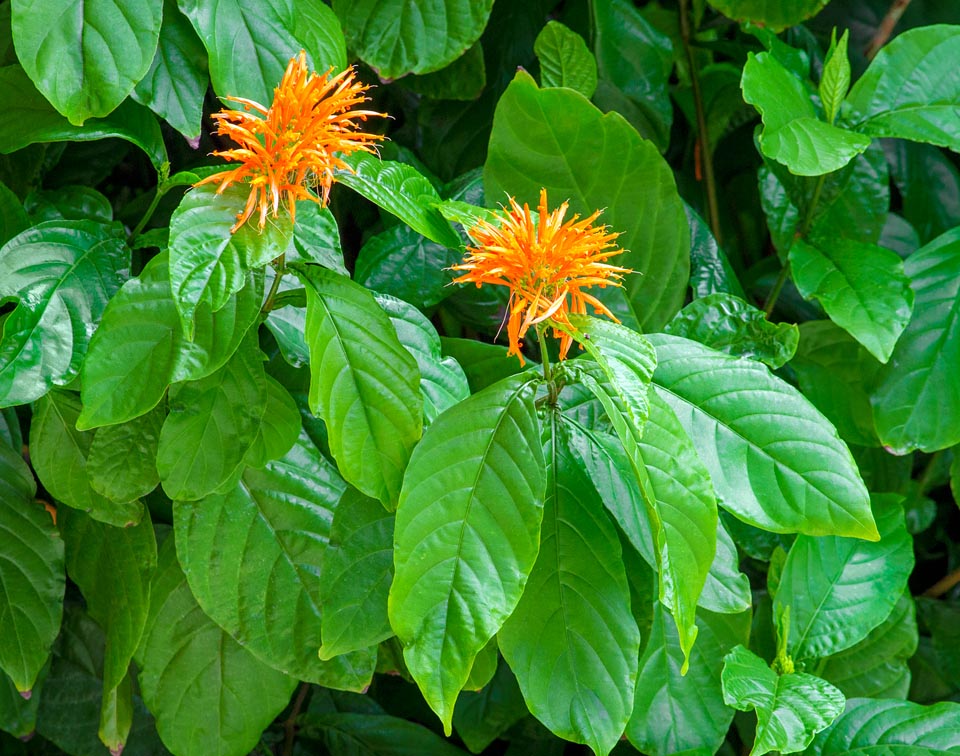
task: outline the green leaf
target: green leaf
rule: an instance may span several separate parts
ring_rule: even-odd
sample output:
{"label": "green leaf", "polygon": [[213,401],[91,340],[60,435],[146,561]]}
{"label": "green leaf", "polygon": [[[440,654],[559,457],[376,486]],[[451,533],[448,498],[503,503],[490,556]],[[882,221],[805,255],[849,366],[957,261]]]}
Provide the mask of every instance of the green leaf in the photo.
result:
{"label": "green leaf", "polygon": [[218,96],[245,97],[267,106],[272,102],[274,89],[279,83],[290,59],[302,49],[306,51],[311,68],[322,74],[332,67],[337,71],[345,68],[347,63],[344,39],[336,15],[320,0],[264,0],[177,0],[180,9],[190,20],[207,50],[213,87]]}
{"label": "green leaf", "polygon": [[295,400],[280,382],[266,374],[266,402],[257,435],[244,456],[244,465],[261,468],[268,462],[284,456],[295,444],[301,428],[301,416]]}
{"label": "green leaf", "polygon": [[439,756],[462,756],[463,752],[424,726],[404,719],[383,714],[370,714],[350,712],[332,712],[328,713],[306,713],[297,718],[298,736],[309,740],[323,743],[328,753],[343,754],[356,754],[360,756],[420,756],[424,754]]}
{"label": "green leaf", "polygon": [[320,590],[320,601],[324,608],[322,627],[323,642],[319,652],[321,659],[328,659],[341,654],[375,645],[393,635],[387,612],[387,599],[393,576],[393,544],[394,516],[386,511],[380,503],[349,487],[336,506],[330,531],[330,542],[324,554]]}
{"label": "green leaf", "polygon": [[507,357],[507,347],[466,339],[446,337],[441,336],[441,345],[443,353],[456,359],[465,373],[472,393],[476,393],[489,386],[509,376],[519,372],[523,369],[518,360],[512,357]]}
{"label": "green leaf", "polygon": [[852,113],[847,119],[851,126],[868,135],[880,137],[899,137],[960,150],[960,119],[956,113],[960,102],[960,86],[951,63],[960,53],[960,26],[935,25],[908,30],[899,34],[879,51],[867,70],[854,85],[846,101]]}
{"label": "green leaf", "polygon": [[398,507],[395,536],[395,575],[389,598],[389,620],[404,646],[404,660],[432,709],[438,713],[449,735],[455,700],[469,676],[474,659],[516,607],[538,551],[545,477],[531,376],[522,375],[503,380],[447,410],[427,430],[409,462]]}
{"label": "green leaf", "polygon": [[716,554],[709,570],[697,605],[712,612],[727,614],[738,614],[750,608],[752,604],[752,596],[749,577],[739,570],[739,556],[735,543],[723,524],[722,520],[718,519],[717,524]]}
{"label": "green leaf", "polygon": [[91,489],[113,501],[127,502],[147,495],[161,482],[157,470],[157,456],[160,433],[167,410],[162,404],[144,415],[121,424],[103,427],[97,430],[89,447],[86,460],[86,473]]}
{"label": "green leaf", "polygon": [[157,48],[162,16],[162,0],[108,0],[96,3],[86,3],[81,0],[16,0],[12,5],[12,26],[18,57],[33,82],[48,101],[74,125],[81,126],[87,118],[106,116],[116,108],[148,70]]}
{"label": "green leaf", "polygon": [[330,209],[312,201],[301,200],[296,203],[296,222],[293,229],[292,243],[285,253],[286,263],[299,262],[315,263],[344,275],[349,275],[344,263],[337,221]]}
{"label": "green leaf", "polygon": [[850,453],[827,420],[792,387],[771,374],[764,365],[727,356],[691,341],[667,335],[647,336],[657,349],[658,365],[653,382],[658,394],[672,407],[688,436],[698,440],[697,453],[709,472],[720,504],[744,521],[774,532],[800,532],[812,535],[833,534],[875,539],[879,537],[870,511],[868,495]]}
{"label": "green leaf", "polygon": [[569,431],[555,414],[546,419],[544,454],[546,459],[547,481],[539,554],[517,607],[501,628],[498,638],[501,651],[515,674],[531,713],[559,737],[589,745],[596,754],[607,754],[616,745],[632,712],[640,634],[630,609],[630,596],[616,529],[605,513],[602,499],[569,448]]}
{"label": "green leaf", "polygon": [[113,219],[113,209],[109,199],[95,189],[80,185],[62,187],[57,190],[33,190],[24,200],[24,208],[35,225],[43,221],[66,220],[85,220],[98,221],[108,225]]}
{"label": "green leaf", "polygon": [[156,464],[164,491],[171,500],[199,500],[234,480],[242,471],[244,458],[257,437],[267,405],[266,381],[256,331],[251,329],[243,343],[223,367],[203,379],[175,385],[170,390],[170,412],[164,422],[160,433]]}
{"label": "green leaf", "polygon": [[894,453],[905,454],[915,449],[931,452],[960,443],[960,387],[953,378],[960,370],[960,355],[955,348],[960,333],[960,230],[953,230],[939,237],[910,256],[904,266],[915,295],[913,316],[886,366],[880,372],[871,398],[878,435],[885,446]]}
{"label": "green leaf", "polygon": [[740,298],[729,294],[719,293],[701,297],[685,307],[666,325],[665,332],[699,342],[714,349],[740,357],[747,357],[758,360],[774,369],[781,367],[793,357],[799,340],[799,332],[796,325],[784,323],[770,323],[763,312]]}
{"label": "green leaf", "polygon": [[393,214],[418,233],[435,242],[450,248],[459,250],[461,246],[460,238],[436,207],[441,200],[432,184],[413,166],[394,161],[381,160],[378,156],[360,151],[343,158],[350,169],[337,172],[336,181],[349,187],[383,209]]}
{"label": "green leaf", "polygon": [[742,22],[752,22],[778,32],[789,26],[793,26],[815,15],[827,4],[828,0],[792,0],[786,3],[779,0],[707,0],[710,6],[734,20]]}
{"label": "green leaf", "polygon": [[640,660],[633,713],[626,730],[627,737],[637,749],[651,756],[670,756],[677,753],[716,753],[730,725],[735,712],[724,703],[721,681],[723,658],[735,645],[747,642],[750,628],[750,615],[746,613],[730,616],[701,611],[697,618],[698,633],[691,660],[690,670],[685,676],[680,672],[685,659],[675,625],[669,620],[662,604],[656,603],[653,610],[653,626]]}
{"label": "green leaf", "polygon": [[165,745],[179,756],[222,756],[246,754],[256,745],[262,732],[285,707],[296,684],[296,680],[266,665],[235,641],[208,617],[196,602],[177,561],[174,538],[169,536],[159,551],[158,566],[152,583],[150,609],[146,632],[137,655],[143,699],[156,718],[157,729]]}
{"label": "green leaf", "polygon": [[0,247],[17,235],[28,228],[30,222],[19,198],[0,180]]}
{"label": "green leaf", "polygon": [[927,706],[905,701],[856,699],[848,702],[845,712],[834,722],[833,726],[818,735],[808,752],[812,756],[884,756],[895,753],[904,756],[937,756],[948,753],[960,753],[960,704],[948,702]]}
{"label": "green leaf", "polygon": [[209,82],[206,52],[189,21],[180,11],[175,0],[163,0],[163,22],[160,29],[158,46],[150,67],[134,88],[131,96],[139,103],[149,108],[189,140],[200,140],[203,99]]}
{"label": "green leaf", "polygon": [[100,327],[93,337],[81,372],[83,408],[76,425],[81,430],[128,421],[153,409],[161,400],[168,386],[173,382],[200,379],[218,370],[233,354],[249,328],[258,317],[262,296],[262,278],[248,273],[246,285],[217,313],[211,313],[208,305],[202,304],[195,314],[193,340],[186,340],[177,307],[170,290],[167,254],[161,253],[149,262],[139,277],[128,281],[105,309]]}
{"label": "green leaf", "polygon": [[201,302],[207,302],[215,313],[225,306],[231,296],[244,287],[246,270],[260,267],[283,253],[289,243],[292,228],[285,217],[270,223],[261,231],[251,222],[247,222],[234,233],[230,231],[246,201],[247,186],[235,185],[220,194],[215,186],[208,184],[193,189],[185,194],[170,221],[169,257],[170,284],[187,334],[192,337],[195,310]]}
{"label": "green leaf", "polygon": [[0,730],[22,739],[27,739],[35,732],[38,708],[43,681],[42,677],[38,679],[29,698],[25,699],[17,690],[10,678],[0,671]]}
{"label": "green leaf", "polygon": [[376,300],[390,318],[401,344],[416,358],[420,373],[420,390],[423,400],[425,423],[433,422],[442,412],[470,395],[470,388],[463,370],[454,358],[441,356],[441,340],[430,321],[415,307],[401,300],[383,295],[377,295]]}
{"label": "green leaf", "polygon": [[836,38],[836,28],[832,33],[830,47],[828,51],[819,85],[819,94],[828,123],[833,124],[850,87],[851,77],[851,70],[847,50],[848,46],[849,30],[845,30],[837,42]]}
{"label": "green leaf", "polygon": [[[321,563],[336,505],[346,485],[303,432],[296,445],[281,459],[268,463],[263,470],[246,469],[241,480],[230,489],[195,502],[176,501],[173,508],[178,554],[192,592],[206,613],[248,650],[272,667],[305,680],[328,685],[338,679],[350,679],[351,665],[357,664],[356,674],[346,687],[360,689],[369,683],[374,660],[364,672],[360,655],[339,658],[328,664],[318,658],[321,628]],[[263,596],[270,596],[269,611],[263,611]]]}
{"label": "green leaf", "polygon": [[36,484],[26,464],[18,453],[5,444],[0,444],[0,531],[3,537],[5,558],[0,563],[0,592],[4,597],[0,610],[0,670],[11,678],[18,692],[30,691],[47,659],[60,627],[65,583],[63,542],[49,515],[40,504],[35,502]]}
{"label": "green leaf", "polygon": [[690,285],[694,298],[700,298],[713,294],[724,293],[745,299],[746,296],[726,254],[720,247],[705,220],[689,205],[685,203],[685,207],[691,238],[690,256],[691,260]]}
{"label": "green leaf", "polygon": [[121,527],[139,522],[143,514],[143,505],[136,498],[113,502],[93,489],[87,469],[87,458],[95,435],[90,432],[78,431],[76,425],[81,409],[79,398],[75,393],[57,390],[49,393],[36,402],[30,430],[30,444],[31,460],[38,477],[51,496],[68,506],[84,511],[99,521]]}
{"label": "green leaf", "polygon": [[498,667],[500,656],[498,648],[498,638],[491,639],[477,655],[474,660],[471,670],[463,690],[475,692],[479,691],[491,681]]}
{"label": "green leaf", "polygon": [[453,719],[454,729],[472,753],[480,753],[519,720],[527,716],[528,711],[514,674],[506,663],[502,662],[498,666],[492,680],[480,691],[464,691],[457,700]]}
{"label": "green leaf", "polygon": [[344,478],[364,493],[392,507],[399,496],[402,478],[412,450],[421,434],[422,401],[418,392],[419,370],[413,357],[401,345],[390,321],[369,291],[340,275],[315,266],[304,266],[296,270],[307,290],[306,338],[311,356],[310,408],[327,426],[331,451]]}
{"label": "green leaf", "polygon": [[[547,187],[553,207],[568,198],[572,211],[586,217],[598,209],[606,209],[599,221],[620,233],[616,244],[628,251],[613,260],[617,264],[644,274],[628,276],[624,286],[631,302],[635,303],[643,330],[654,330],[665,324],[683,304],[689,270],[689,231],[672,172],[653,144],[643,140],[618,113],[601,114],[585,97],[569,89],[539,89],[528,73],[519,72],[498,102],[484,174],[487,203],[503,202],[508,193],[520,202],[536,203],[541,187]],[[598,291],[598,297],[603,300],[608,289]]]}
{"label": "green leaf", "polygon": [[581,36],[557,21],[549,21],[540,32],[535,40],[534,51],[540,63],[542,87],[566,87],[576,90],[588,98],[592,97],[597,85],[597,64],[592,54]]}
{"label": "green leaf", "polygon": [[790,549],[780,580],[774,603],[774,616],[779,616],[788,606],[790,629],[786,648],[795,659],[823,658],[849,648],[862,640],[888,617],[902,594],[914,565],[912,537],[907,532],[899,495],[882,494],[874,496],[874,511],[881,538],[877,543],[835,536],[799,536]]}
{"label": "green leaf", "polygon": [[0,100],[6,104],[0,115],[0,153],[8,154],[34,143],[70,141],[88,141],[116,137],[126,140],[141,148],[159,172],[168,158],[158,123],[150,111],[128,99],[103,118],[90,119],[81,126],[74,125],[54,109],[37,89],[20,66],[12,65],[0,68]]}
{"label": "green leaf", "polygon": [[109,300],[119,289],[129,272],[130,252],[115,228],[91,221],[54,221],[38,225],[16,236],[0,249],[0,300],[10,296],[19,299],[19,305],[3,320],[3,337],[0,349],[0,406],[21,404],[38,399],[54,385],[66,385],[77,375],[88,347],[91,332],[99,321]]}
{"label": "green leaf", "polygon": [[[108,747],[115,750],[122,749],[128,738],[132,721],[132,710],[122,711],[124,704],[131,707],[128,669],[145,628],[150,600],[150,583],[157,564],[157,548],[152,524],[149,518],[143,518],[137,526],[119,529],[98,522],[78,512],[60,510],[59,523],[66,547],[67,570],[72,580],[80,587],[90,614],[104,630],[106,635],[102,675],[103,683],[103,700],[101,706],[101,738]],[[104,721],[112,715],[120,721]]]}
{"label": "green leaf", "polygon": [[763,154],[787,166],[791,173],[807,176],[817,176],[835,171],[845,166],[857,155],[865,151],[872,141],[868,137],[821,121],[801,81],[779,62],[773,53],[764,52],[759,54],[750,53],[743,71],[742,86],[744,99],[761,111],[764,127],[759,139]]}
{"label": "green leaf", "polygon": [[828,658],[820,669],[820,675],[840,689],[847,697],[906,698],[910,687],[911,675],[907,662],[917,650],[918,634],[914,603],[910,595],[903,594],[888,617],[857,644]]}
{"label": "green leaf", "polygon": [[333,8],[343,25],[348,45],[384,79],[395,79],[410,73],[421,74],[439,70],[456,60],[480,38],[489,17],[494,0],[423,0],[415,6],[399,0],[372,1],[333,0]]}
{"label": "green leaf", "polygon": [[486,85],[486,67],[482,45],[479,40],[452,63],[437,71],[419,76],[412,75],[403,78],[402,85],[433,100],[453,100],[468,101],[477,99],[482,93]]}
{"label": "green leaf", "polygon": [[721,678],[725,703],[741,711],[756,710],[757,724],[755,740],[749,756],[761,756],[771,751],[790,753],[803,750],[809,745],[815,734],[828,726],[843,712],[845,699],[842,693],[829,683],[815,676],[803,673],[777,675],[764,661],[741,645],[736,647],[724,657],[724,665]]}
{"label": "green leaf", "polygon": [[833,321],[851,334],[882,362],[887,362],[897,341],[910,319],[914,296],[903,270],[903,263],[896,253],[875,245],[834,238],[819,237],[811,242],[798,238],[790,248],[789,256],[794,280],[804,298],[816,298]]}
{"label": "green leaf", "polygon": [[960,172],[947,155],[935,146],[903,140],[886,140],[884,144],[884,151],[890,164],[890,173],[901,196],[902,202],[901,214],[916,230],[922,243],[927,243],[960,223]]}

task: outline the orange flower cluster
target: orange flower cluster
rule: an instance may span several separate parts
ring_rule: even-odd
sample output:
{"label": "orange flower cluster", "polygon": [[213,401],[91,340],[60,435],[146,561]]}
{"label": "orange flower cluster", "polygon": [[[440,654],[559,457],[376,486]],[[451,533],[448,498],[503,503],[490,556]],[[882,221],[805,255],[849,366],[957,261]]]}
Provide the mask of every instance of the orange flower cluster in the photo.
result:
{"label": "orange flower cluster", "polygon": [[[619,233],[609,233],[605,226],[592,226],[601,210],[582,220],[576,215],[564,223],[568,205],[566,201],[550,213],[547,208],[547,191],[541,188],[536,224],[526,203],[522,207],[511,197],[509,209],[504,209],[501,222],[497,225],[480,220],[468,233],[477,246],[467,248],[466,260],[452,269],[467,272],[455,279],[457,283],[495,284],[510,287],[508,333],[509,355],[518,355],[522,365],[521,341],[530,327],[546,321],[570,327],[569,314],[585,314],[588,304],[597,312],[619,322],[604,304],[583,289],[592,286],[619,285],[623,275],[632,271],[605,262],[611,257],[622,252],[614,243]],[[565,359],[572,342],[570,334],[555,329],[554,334],[560,338],[560,359]]]}
{"label": "orange flower cluster", "polygon": [[[348,155],[356,151],[376,152],[376,143],[384,137],[362,131],[359,125],[369,116],[381,116],[385,114],[353,108],[369,99],[363,95],[370,88],[355,81],[355,71],[351,68],[331,77],[332,69],[322,76],[308,71],[305,52],[301,51],[298,57],[292,58],[268,108],[251,100],[235,97],[225,98],[245,106],[243,111],[225,109],[211,116],[218,122],[218,134],[227,136],[241,147],[212,153],[229,161],[240,163],[237,167],[211,175],[196,184],[219,183],[218,194],[234,183],[250,183],[250,194],[231,231],[235,232],[259,209],[259,227],[263,230],[269,211],[276,218],[282,204],[295,222],[295,201],[306,200],[327,204],[336,169],[350,169],[337,153]],[[320,198],[308,189],[319,189]]]}

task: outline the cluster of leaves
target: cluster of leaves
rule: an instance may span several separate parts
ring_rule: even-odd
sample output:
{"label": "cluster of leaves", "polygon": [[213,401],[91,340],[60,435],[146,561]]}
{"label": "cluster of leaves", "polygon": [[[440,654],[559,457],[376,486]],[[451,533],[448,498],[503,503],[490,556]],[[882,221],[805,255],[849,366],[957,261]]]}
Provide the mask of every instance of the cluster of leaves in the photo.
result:
{"label": "cluster of leaves", "polygon": [[[366,2],[306,0],[9,0],[0,3],[0,754],[261,754],[562,753],[570,740],[596,752],[882,754],[960,753],[956,500],[960,490],[960,177],[960,11],[917,0],[872,60],[861,52],[891,32],[881,0],[723,0],[633,3],[628,0],[435,0]],[[352,154],[328,209],[303,201],[290,221],[230,230],[248,190],[187,189],[212,171],[202,119],[226,95],[268,103],[289,59],[304,49],[315,71],[357,64],[389,120],[381,156]],[[508,292],[449,284],[472,225],[511,196],[534,205],[542,187],[584,216],[601,207],[634,275],[596,293],[622,323],[572,316],[579,354],[563,363],[529,343],[525,369],[497,342]]]}

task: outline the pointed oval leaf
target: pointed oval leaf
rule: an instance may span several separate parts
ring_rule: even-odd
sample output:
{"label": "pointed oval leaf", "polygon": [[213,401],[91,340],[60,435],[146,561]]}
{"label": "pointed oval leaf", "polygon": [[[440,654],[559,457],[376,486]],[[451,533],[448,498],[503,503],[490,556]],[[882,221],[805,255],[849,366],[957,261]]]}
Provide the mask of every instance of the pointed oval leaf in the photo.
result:
{"label": "pointed oval leaf", "polygon": [[283,386],[270,375],[266,375],[266,401],[256,436],[246,453],[243,461],[245,465],[252,467],[262,467],[268,462],[283,457],[296,443],[301,427],[301,416],[295,400]]}
{"label": "pointed oval leaf", "polygon": [[498,634],[500,648],[516,677],[532,714],[560,737],[589,745],[597,755],[607,754],[616,745],[632,712],[640,634],[630,608],[630,596],[616,529],[606,514],[600,496],[570,450],[567,427],[554,416],[547,419],[545,449],[547,480],[539,553],[519,603]]}
{"label": "pointed oval leaf", "polygon": [[875,539],[879,538],[871,515],[868,495],[848,448],[842,443],[832,425],[792,387],[771,374],[766,367],[752,361],[734,358],[688,340],[666,335],[650,335],[649,339],[657,348],[658,364],[653,386],[674,411],[688,435],[698,441],[697,452],[709,472],[720,503],[744,521],[771,531],[845,535]]}
{"label": "pointed oval leaf", "polygon": [[[585,217],[600,209],[606,209],[598,221],[621,233],[616,244],[627,251],[614,262],[644,274],[629,276],[624,284],[630,301],[636,303],[643,330],[655,330],[667,322],[682,306],[689,273],[689,231],[672,172],[653,144],[643,139],[617,112],[603,114],[580,94],[568,89],[540,89],[529,75],[520,71],[497,104],[484,173],[485,195],[489,204],[505,201],[507,194],[535,205],[541,188],[546,186],[553,204],[569,199],[571,210]],[[603,289],[597,296],[606,302]]]}
{"label": "pointed oval leaf", "polygon": [[5,406],[31,402],[46,393],[53,384],[66,385],[77,375],[93,332],[107,305],[129,274],[130,251],[114,227],[91,221],[49,221],[33,227],[13,238],[0,251],[0,299],[11,297],[19,299],[19,304],[3,321],[3,337],[0,343],[0,405]]}
{"label": "pointed oval leaf", "polygon": [[94,491],[114,501],[130,501],[147,495],[161,482],[157,470],[157,453],[160,433],[166,414],[166,408],[162,403],[149,413],[124,423],[99,428],[94,435],[87,454],[86,471],[89,482]]}
{"label": "pointed oval leaf", "polygon": [[395,573],[388,604],[391,624],[404,645],[404,660],[430,706],[438,713],[448,734],[456,698],[469,676],[475,657],[516,607],[538,552],[545,480],[539,428],[534,408],[534,389],[531,376],[521,375],[503,380],[447,410],[428,429],[411,458],[398,505],[395,538]]}
{"label": "pointed oval leaf", "polygon": [[149,69],[157,48],[162,18],[162,0],[106,0],[92,4],[81,0],[16,0],[12,4],[12,27],[18,57],[30,77],[49,102],[73,124],[82,125],[87,118],[105,116],[116,108]]}
{"label": "pointed oval leaf", "polygon": [[402,479],[411,451],[422,432],[422,401],[418,392],[419,370],[413,356],[403,348],[388,317],[378,305],[372,293],[339,274],[314,266],[304,266],[296,270],[307,290],[306,338],[311,356],[310,408],[327,426],[331,451],[345,479],[363,492],[392,507],[398,498]]}
{"label": "pointed oval leaf", "polygon": [[885,368],[880,371],[871,399],[878,435],[885,446],[894,453],[905,454],[915,449],[931,452],[960,443],[960,384],[953,378],[960,373],[960,352],[956,348],[960,335],[960,229],[955,229],[942,235],[909,257],[904,266],[915,295],[914,314]]}
{"label": "pointed oval leaf", "polygon": [[262,732],[287,704],[297,681],[260,661],[209,618],[196,602],[178,563],[173,536],[167,538],[159,552],[158,565],[151,587],[151,601],[146,632],[137,655],[140,687],[145,703],[156,718],[157,729],[165,745],[180,756],[241,756],[255,747]]}
{"label": "pointed oval leaf", "polygon": [[0,561],[0,593],[4,597],[0,604],[0,670],[11,678],[18,691],[30,691],[47,659],[60,627],[65,583],[63,542],[49,514],[34,499],[36,484],[28,467],[18,453],[4,443],[0,443],[0,532],[4,545],[4,559]]}
{"label": "pointed oval leaf", "polygon": [[778,32],[787,27],[795,25],[815,15],[827,4],[828,0],[792,0],[786,3],[779,0],[708,0],[709,5],[730,18],[742,22],[749,21]]}
{"label": "pointed oval leaf", "polygon": [[903,591],[914,564],[912,538],[906,530],[900,496],[888,494],[874,496],[874,510],[881,539],[875,542],[832,536],[817,537],[800,535],[790,549],[780,580],[774,603],[775,617],[788,607],[790,628],[787,647],[793,658],[802,659],[825,657],[851,647],[860,641],[889,615]]}
{"label": "pointed oval leaf", "polygon": [[541,73],[541,82],[544,87],[566,87],[576,90],[588,98],[592,97],[597,87],[597,63],[582,37],[561,23],[550,20],[539,33],[534,44],[534,51],[540,63]]}

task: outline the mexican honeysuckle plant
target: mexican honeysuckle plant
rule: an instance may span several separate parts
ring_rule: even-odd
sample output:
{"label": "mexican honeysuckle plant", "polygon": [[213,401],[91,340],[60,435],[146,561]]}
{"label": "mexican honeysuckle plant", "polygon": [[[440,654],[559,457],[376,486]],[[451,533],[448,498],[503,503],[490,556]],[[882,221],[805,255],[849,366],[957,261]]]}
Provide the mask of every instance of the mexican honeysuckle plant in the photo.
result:
{"label": "mexican honeysuckle plant", "polygon": [[960,7],[928,1],[848,0],[408,0],[0,0],[0,754],[232,756],[315,754],[841,754],[921,756],[960,752],[960,453]]}

